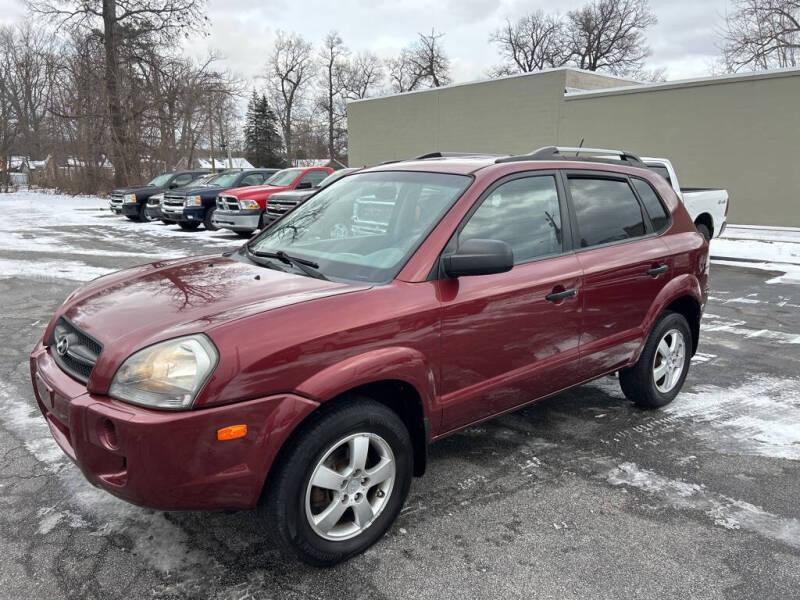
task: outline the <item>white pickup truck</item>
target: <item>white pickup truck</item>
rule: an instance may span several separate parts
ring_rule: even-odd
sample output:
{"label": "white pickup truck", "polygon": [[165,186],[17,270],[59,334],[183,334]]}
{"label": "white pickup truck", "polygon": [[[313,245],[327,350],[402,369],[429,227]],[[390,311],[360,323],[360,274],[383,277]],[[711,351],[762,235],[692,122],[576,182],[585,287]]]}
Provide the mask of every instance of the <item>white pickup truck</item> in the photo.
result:
{"label": "white pickup truck", "polygon": [[674,167],[668,159],[642,157],[641,159],[648,168],[664,177],[682,200],[697,229],[709,240],[722,234],[726,226],[726,222],[729,206],[729,198],[727,190],[706,188],[681,188]]}

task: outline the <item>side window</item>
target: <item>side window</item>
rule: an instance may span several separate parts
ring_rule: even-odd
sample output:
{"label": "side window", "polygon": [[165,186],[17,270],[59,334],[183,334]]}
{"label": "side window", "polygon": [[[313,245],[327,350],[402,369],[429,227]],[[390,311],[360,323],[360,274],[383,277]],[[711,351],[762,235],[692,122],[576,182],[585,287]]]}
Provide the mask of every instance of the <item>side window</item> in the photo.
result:
{"label": "side window", "polygon": [[328,176],[328,173],[324,171],[311,171],[305,175],[302,179],[300,183],[310,183],[312,187],[318,186],[320,182]]}
{"label": "side window", "polygon": [[242,187],[247,186],[258,185],[263,182],[264,176],[262,173],[252,173],[243,178],[240,184]]}
{"label": "side window", "polygon": [[669,219],[668,213],[650,184],[644,180],[636,178],[632,178],[632,182],[644,205],[655,231],[660,233],[668,225]]}
{"label": "side window", "polygon": [[576,216],[580,243],[582,248],[635,238],[645,234],[645,225],[640,205],[627,181],[578,177],[570,177],[568,181]]}
{"label": "side window", "polygon": [[458,235],[459,244],[469,239],[492,239],[504,241],[511,246],[516,264],[538,257],[559,253],[562,249],[562,224],[556,182],[554,176],[533,176],[513,180],[499,186],[486,197]]}
{"label": "side window", "polygon": [[184,186],[189,183],[197,177],[191,173],[186,173],[177,176],[171,183],[171,187],[180,187]]}

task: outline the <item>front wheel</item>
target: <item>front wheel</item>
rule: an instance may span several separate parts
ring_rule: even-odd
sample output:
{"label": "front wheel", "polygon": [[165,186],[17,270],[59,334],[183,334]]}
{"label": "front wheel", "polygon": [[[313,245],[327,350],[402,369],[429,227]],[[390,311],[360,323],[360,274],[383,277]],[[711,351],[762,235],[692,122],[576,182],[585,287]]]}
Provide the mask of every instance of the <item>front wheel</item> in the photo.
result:
{"label": "front wheel", "polygon": [[213,208],[208,209],[205,214],[203,223],[206,230],[211,231],[216,231],[220,228],[214,224],[212,220],[216,207],[211,207]]}
{"label": "front wheel", "polygon": [[322,407],[293,437],[268,481],[263,507],[266,524],[270,527],[273,538],[303,561],[316,566],[330,566],[362,552],[383,536],[399,514],[409,490],[412,476],[412,448],[409,434],[402,420],[392,410],[374,401],[362,398],[344,402],[329,409]]}
{"label": "front wheel", "polygon": [[189,231],[193,231],[198,229],[200,224],[199,222],[179,222],[178,224],[181,229],[184,230]]}
{"label": "front wheel", "polygon": [[686,317],[678,313],[667,311],[660,318],[653,329],[637,362],[633,367],[620,371],[620,383],[625,396],[642,408],[658,408],[669,404],[679,392],[688,373],[691,357],[692,337]]}

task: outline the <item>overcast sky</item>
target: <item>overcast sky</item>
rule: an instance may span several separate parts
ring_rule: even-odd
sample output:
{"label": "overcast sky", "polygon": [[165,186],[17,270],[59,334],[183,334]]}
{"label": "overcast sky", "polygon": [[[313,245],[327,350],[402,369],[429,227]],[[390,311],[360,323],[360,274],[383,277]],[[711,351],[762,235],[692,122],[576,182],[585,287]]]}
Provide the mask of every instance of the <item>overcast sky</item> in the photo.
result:
{"label": "overcast sky", "polygon": [[[322,0],[207,0],[210,25],[207,37],[193,36],[188,42],[187,51],[199,57],[214,49],[225,58],[225,62],[236,74],[249,79],[261,74],[276,30],[296,31],[317,44],[332,29],[337,30],[347,45],[354,51],[370,49],[382,56],[390,56],[415,39],[417,31],[429,31],[431,27],[445,33],[444,46],[451,59],[453,78],[455,82],[482,79],[487,69],[499,61],[495,48],[487,42],[488,34],[509,17],[513,18],[538,8],[550,11],[555,7],[562,13],[583,4],[583,0],[563,0],[556,2],[540,0]],[[647,68],[665,67],[670,80],[708,75],[718,51],[715,33],[723,22],[729,0],[651,0],[650,4],[660,22],[646,32],[652,52]],[[21,22],[24,12],[22,0],[0,0],[0,23]]]}

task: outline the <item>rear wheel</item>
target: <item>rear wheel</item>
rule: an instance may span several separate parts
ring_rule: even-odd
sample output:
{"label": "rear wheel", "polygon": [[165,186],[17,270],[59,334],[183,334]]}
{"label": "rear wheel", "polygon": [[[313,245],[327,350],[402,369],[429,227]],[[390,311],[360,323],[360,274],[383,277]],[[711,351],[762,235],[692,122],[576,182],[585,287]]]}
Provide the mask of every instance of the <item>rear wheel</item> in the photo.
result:
{"label": "rear wheel", "polygon": [[637,362],[633,367],[620,371],[620,383],[625,396],[639,406],[645,408],[658,408],[669,404],[676,396],[682,387],[690,367],[692,338],[688,323],[683,315],[668,310],[660,318],[653,329]]}
{"label": "rear wheel", "polygon": [[188,231],[193,231],[199,228],[200,224],[199,222],[179,222],[178,224],[181,229]]}
{"label": "rear wheel", "polygon": [[710,241],[712,237],[711,231],[707,225],[700,223],[696,224],[696,228],[698,232],[702,234],[706,240],[706,241]]}
{"label": "rear wheel", "polygon": [[266,484],[267,493],[263,505],[264,516],[273,538],[305,562],[318,566],[330,566],[364,551],[384,534],[399,514],[408,492],[412,476],[412,447],[408,431],[396,413],[379,403],[361,398],[327,409],[323,407],[293,436]]}

